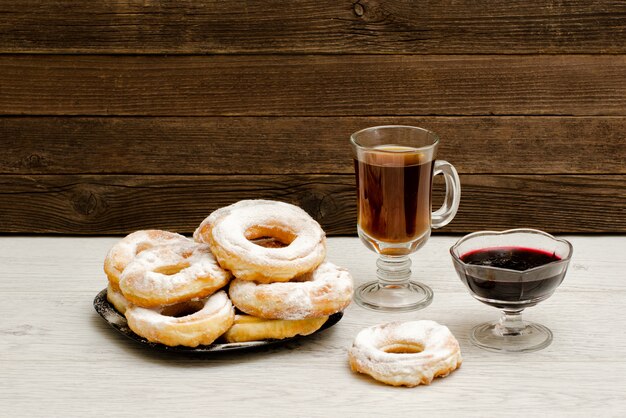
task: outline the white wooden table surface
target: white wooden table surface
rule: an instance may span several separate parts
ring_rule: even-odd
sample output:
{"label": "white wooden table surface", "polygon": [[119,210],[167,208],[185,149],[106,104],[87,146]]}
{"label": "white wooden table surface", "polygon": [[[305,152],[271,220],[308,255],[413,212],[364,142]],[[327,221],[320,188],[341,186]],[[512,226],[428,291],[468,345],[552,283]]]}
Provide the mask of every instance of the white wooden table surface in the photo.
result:
{"label": "white wooden table surface", "polygon": [[[153,352],[115,332],[94,311],[91,300],[107,284],[102,269],[103,257],[117,238],[29,237],[0,237],[0,417],[49,416],[221,416],[271,417],[286,416],[534,416],[538,415],[597,416],[626,416],[626,238],[622,236],[600,237],[566,236],[575,246],[574,256],[564,283],[550,299],[526,311],[525,318],[543,323],[554,332],[554,343],[540,352],[514,355],[485,352],[471,345],[467,335],[473,324],[497,318],[498,311],[473,299],[456,276],[447,251],[456,238],[436,236],[414,258],[414,276],[432,287],[436,295],[431,307],[409,314],[378,314],[351,304],[340,323],[320,334],[265,351],[200,358],[188,358]],[[430,318],[448,326],[461,343],[464,365],[447,378],[435,380],[431,385],[396,389],[350,371],[346,351],[357,331],[364,327],[385,321]],[[373,277],[375,255],[367,251],[356,238],[331,238],[328,259],[351,270],[357,284]]]}

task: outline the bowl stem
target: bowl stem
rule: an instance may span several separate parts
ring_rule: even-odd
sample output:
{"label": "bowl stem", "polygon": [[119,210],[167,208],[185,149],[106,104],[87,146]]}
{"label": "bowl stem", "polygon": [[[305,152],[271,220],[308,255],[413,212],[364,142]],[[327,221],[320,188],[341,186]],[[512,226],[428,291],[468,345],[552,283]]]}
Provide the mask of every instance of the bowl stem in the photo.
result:
{"label": "bowl stem", "polygon": [[495,331],[502,336],[516,336],[521,335],[526,326],[522,319],[522,313],[523,309],[518,309],[514,310],[508,309],[503,309],[501,317],[498,323],[495,328]]}

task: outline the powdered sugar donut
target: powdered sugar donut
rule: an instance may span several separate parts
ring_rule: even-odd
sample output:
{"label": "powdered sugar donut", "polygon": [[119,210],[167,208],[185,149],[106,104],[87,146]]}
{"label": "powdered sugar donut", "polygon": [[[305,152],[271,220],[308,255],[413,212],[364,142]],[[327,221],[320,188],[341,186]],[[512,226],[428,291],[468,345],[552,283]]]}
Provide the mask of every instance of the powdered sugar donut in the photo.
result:
{"label": "powdered sugar donut", "polygon": [[437,376],[444,377],[460,366],[462,362],[459,344],[448,328],[433,321],[425,320],[405,322],[395,322],[366,328],[358,333],[349,352],[349,359],[352,370],[369,375],[376,379],[389,385],[413,387],[422,384],[428,384]]}
{"label": "powdered sugar donut", "polygon": [[127,266],[122,274],[119,285],[124,296],[133,304],[145,307],[152,307],[171,304],[195,298],[201,298],[212,294],[227,284],[231,277],[230,273],[222,269],[211,252],[208,245],[189,241],[154,247],[142,252]]}
{"label": "powdered sugar donut", "polygon": [[317,330],[327,321],[328,316],[317,318],[295,320],[265,319],[247,315],[241,315],[237,314],[233,326],[222,336],[227,343],[257,341],[269,339],[281,339],[293,337],[297,335],[307,336]]}
{"label": "powdered sugar donut", "polygon": [[181,242],[189,242],[190,240],[182,235],[171,232],[159,230],[139,230],[128,235],[114,245],[109,251],[104,262],[104,270],[114,290],[119,290],[119,282],[121,274],[127,265],[141,252],[158,245]]}
{"label": "powdered sugar donut", "polygon": [[[229,270],[238,278],[244,280],[252,280],[264,283],[286,281],[315,268],[323,261],[326,252],[324,232],[318,223],[299,207],[282,202],[265,200],[244,200],[227,207],[219,209],[206,218],[194,233],[195,241],[208,242],[220,265]],[[283,248],[271,248],[258,245],[251,241],[265,237],[270,237],[285,244]]]}
{"label": "powdered sugar donut", "polygon": [[110,281],[107,288],[107,294],[106,294],[108,302],[112,304],[116,310],[122,314],[124,314],[127,309],[130,305],[130,303],[123,295],[119,290],[114,289]]}
{"label": "powdered sugar donut", "polygon": [[353,288],[353,280],[348,271],[329,262],[324,262],[313,271],[300,276],[292,281],[261,284],[245,280],[237,279],[232,281],[229,290],[229,294],[234,305],[243,312],[257,317],[275,319],[296,319],[313,318],[330,315],[346,308],[352,300]]}
{"label": "powdered sugar donut", "polygon": [[209,297],[201,300],[191,301],[154,309],[150,309],[134,306],[129,307],[126,311],[126,316],[130,330],[150,341],[172,346],[182,345],[192,347],[210,344],[233,325],[235,313],[232,304],[223,290]]}

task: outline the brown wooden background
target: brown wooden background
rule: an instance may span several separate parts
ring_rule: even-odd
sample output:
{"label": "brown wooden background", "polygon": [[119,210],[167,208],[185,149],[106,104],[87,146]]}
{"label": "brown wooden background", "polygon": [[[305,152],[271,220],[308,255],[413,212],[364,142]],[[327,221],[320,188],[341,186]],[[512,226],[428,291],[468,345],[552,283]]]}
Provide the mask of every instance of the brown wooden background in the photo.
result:
{"label": "brown wooden background", "polygon": [[243,198],[275,198],[299,204],[320,220],[329,234],[355,233],[354,183],[348,139],[350,132],[372,125],[395,123],[417,125],[437,131],[442,139],[439,157],[454,163],[461,175],[463,194],[460,212],[444,232],[465,232],[485,228],[535,227],[554,232],[626,232],[626,3],[622,1],[517,1],[431,0],[153,1],[117,0],[94,2],[50,0],[0,0],[0,232],[27,233],[117,234],[151,226],[189,233],[213,209]]}

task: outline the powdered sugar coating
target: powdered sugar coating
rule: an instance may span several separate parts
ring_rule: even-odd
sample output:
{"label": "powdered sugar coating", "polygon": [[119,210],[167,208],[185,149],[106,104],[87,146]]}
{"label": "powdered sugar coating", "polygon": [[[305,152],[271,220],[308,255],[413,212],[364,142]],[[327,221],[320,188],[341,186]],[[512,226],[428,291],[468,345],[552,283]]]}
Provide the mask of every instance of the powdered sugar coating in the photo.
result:
{"label": "powdered sugar coating", "polygon": [[247,315],[235,315],[235,321],[233,325],[223,336],[224,340],[229,343],[234,343],[265,340],[270,339],[279,339],[290,338],[299,335],[309,335],[316,331],[328,320],[327,316],[316,318],[293,320],[271,319],[265,319]]}
{"label": "powdered sugar coating", "polygon": [[168,231],[156,230],[139,230],[128,235],[114,245],[107,254],[104,264],[104,270],[115,290],[119,285],[120,276],[125,268],[139,253],[155,246],[181,242],[189,242],[190,240],[182,235]]}
{"label": "powdered sugar coating", "polygon": [[189,315],[178,317],[166,316],[161,313],[165,309],[161,307],[153,309],[131,306],[126,311],[126,317],[130,328],[136,333],[153,342],[157,342],[172,346],[181,345],[194,347],[200,344],[210,344],[227,330],[233,323],[235,314],[232,304],[223,290],[199,301],[204,305],[200,310]]}
{"label": "powdered sugar coating", "polygon": [[353,288],[353,280],[348,271],[329,262],[324,262],[313,271],[300,276],[295,281],[260,284],[250,281],[235,279],[230,285],[229,294],[235,306],[242,311],[251,315],[263,318],[278,319],[294,319],[312,318],[330,315],[346,308],[352,300]]}
{"label": "powdered sugar coating", "polygon": [[122,274],[120,281],[120,288],[125,297],[135,304],[146,307],[150,307],[175,303],[180,301],[208,296],[227,284],[231,277],[230,273],[220,267],[207,244],[202,244],[187,240],[187,242],[180,242],[172,244],[157,246],[142,252],[128,265]]}
{"label": "powdered sugar coating", "polygon": [[225,291],[220,291],[211,296],[202,299],[203,307],[199,310],[190,315],[179,317],[166,316],[161,314],[163,307],[150,308],[146,308],[134,306],[129,309],[127,315],[132,316],[135,321],[141,321],[149,324],[153,326],[162,326],[165,324],[188,323],[200,320],[220,312],[228,310],[232,305]]}
{"label": "powdered sugar coating", "polygon": [[[460,366],[462,361],[459,344],[447,327],[430,320],[419,320],[421,321],[394,322],[366,328],[358,333],[349,352],[350,363],[353,370],[368,374],[380,381],[397,386],[416,386],[420,384],[428,384],[437,376],[445,376]],[[421,352],[410,353],[393,351],[402,351],[404,347],[421,347]]]}
{"label": "powdered sugar coating", "polygon": [[[196,241],[209,242],[220,264],[233,272],[236,277],[247,280],[256,280],[262,282],[287,281],[298,275],[316,268],[325,257],[325,234],[320,225],[299,207],[283,202],[264,200],[244,200],[230,206],[219,209],[211,214],[193,234]],[[266,248],[251,242],[250,239],[257,238],[254,231],[261,231],[269,236],[288,237],[294,238],[284,248]]]}
{"label": "powdered sugar coating", "polygon": [[127,300],[119,290],[114,289],[110,282],[107,288],[107,300],[113,305],[116,310],[123,315],[130,305],[129,301]]}

